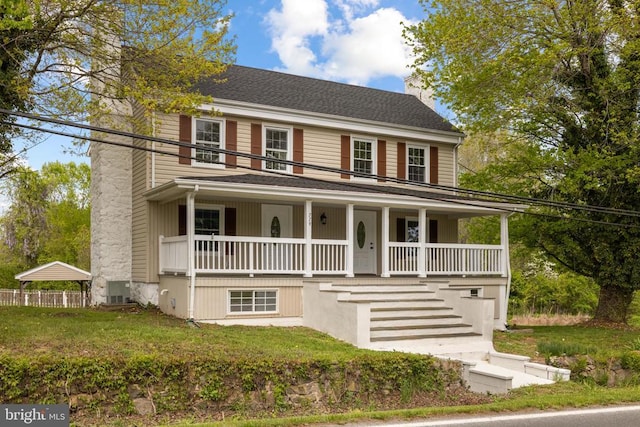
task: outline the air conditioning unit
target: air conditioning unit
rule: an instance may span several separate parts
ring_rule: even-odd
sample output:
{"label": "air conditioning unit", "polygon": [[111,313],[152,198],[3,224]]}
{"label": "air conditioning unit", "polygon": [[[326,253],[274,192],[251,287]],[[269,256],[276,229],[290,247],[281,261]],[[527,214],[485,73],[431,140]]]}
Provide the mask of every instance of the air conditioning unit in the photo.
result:
{"label": "air conditioning unit", "polygon": [[123,304],[131,302],[130,293],[130,281],[107,281],[107,304]]}

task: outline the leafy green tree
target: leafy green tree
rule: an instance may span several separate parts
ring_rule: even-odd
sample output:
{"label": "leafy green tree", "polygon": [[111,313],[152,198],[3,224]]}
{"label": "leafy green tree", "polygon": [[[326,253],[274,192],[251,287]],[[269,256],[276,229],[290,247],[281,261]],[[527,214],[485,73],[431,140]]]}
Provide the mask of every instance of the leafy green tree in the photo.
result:
{"label": "leafy green tree", "polygon": [[39,172],[24,167],[8,177],[4,185],[10,200],[10,206],[0,220],[2,241],[0,249],[4,262],[0,277],[8,277],[37,265],[59,260],[88,270],[90,266],[90,208],[89,203],[90,167],[86,164],[52,162],[44,165]]}
{"label": "leafy green tree", "polygon": [[429,2],[420,0],[429,15],[427,19],[406,29],[406,36],[413,44],[417,57],[415,68],[427,85],[454,110],[468,131],[489,133],[499,130],[508,136],[509,158],[485,170],[482,179],[486,187],[539,198],[588,206],[599,206],[617,210],[604,212],[536,207],[533,213],[547,216],[529,216],[522,222],[529,231],[525,241],[529,246],[541,248],[557,262],[576,273],[593,278],[599,287],[599,298],[595,318],[602,321],[625,322],[634,291],[640,287],[640,222],[637,216],[624,214],[621,210],[636,211],[640,203],[640,157],[638,104],[640,99],[640,2],[620,0],[561,1],[557,0],[442,0]]}
{"label": "leafy green tree", "polygon": [[[108,115],[120,101],[135,100],[149,111],[187,111],[210,99],[190,90],[198,79],[218,75],[231,63],[235,51],[234,40],[228,36],[229,15],[223,15],[224,0],[3,0],[0,11],[0,88],[8,93],[0,92],[0,107],[35,112],[41,115],[80,121],[97,120]],[[6,145],[10,135],[6,127],[0,129]]]}

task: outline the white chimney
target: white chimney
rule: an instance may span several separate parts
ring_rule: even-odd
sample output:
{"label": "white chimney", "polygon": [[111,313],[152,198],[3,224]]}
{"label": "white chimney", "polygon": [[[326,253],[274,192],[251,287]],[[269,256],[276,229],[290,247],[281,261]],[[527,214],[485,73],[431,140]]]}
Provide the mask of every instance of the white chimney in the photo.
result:
{"label": "white chimney", "polygon": [[435,100],[433,94],[433,90],[430,88],[424,88],[418,76],[413,74],[404,79],[405,87],[405,93],[408,94],[413,95],[430,108],[435,111]]}

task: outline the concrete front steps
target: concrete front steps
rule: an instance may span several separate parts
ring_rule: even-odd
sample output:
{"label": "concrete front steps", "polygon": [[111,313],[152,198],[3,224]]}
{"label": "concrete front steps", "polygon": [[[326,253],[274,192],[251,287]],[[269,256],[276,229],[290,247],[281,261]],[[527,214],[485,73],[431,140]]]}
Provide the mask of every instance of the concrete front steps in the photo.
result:
{"label": "concrete front steps", "polygon": [[337,301],[361,304],[367,304],[370,309],[370,341],[375,348],[377,342],[382,345],[388,342],[423,340],[450,340],[474,338],[482,335],[475,332],[473,326],[462,321],[462,316],[456,314],[452,307],[446,306],[444,299],[438,297],[437,292],[430,289],[429,285],[421,283],[403,284],[333,285],[330,290],[341,293]]}
{"label": "concrete front steps", "polygon": [[382,351],[396,351],[420,354],[429,354],[445,360],[455,360],[461,362],[463,379],[471,391],[480,393],[501,394],[507,393],[511,390],[516,388],[535,385],[546,385],[561,381],[568,381],[570,377],[570,370],[550,366],[530,361],[529,357],[498,352],[494,350],[491,342],[484,340],[470,340],[466,343],[455,341],[444,343],[437,347],[425,340],[415,340],[395,344],[387,343],[383,346],[373,346],[374,349]]}
{"label": "concrete front steps", "polygon": [[[323,331],[360,347],[382,351],[397,351],[431,355],[444,359],[461,361],[462,376],[471,391],[496,394],[505,393],[514,388],[537,384],[542,385],[569,379],[570,371],[530,362],[528,357],[499,353],[494,350],[492,342],[493,320],[493,300],[469,296],[469,289],[449,287],[446,281],[424,283],[387,281],[368,284],[310,283],[305,288],[305,319],[312,318],[316,321],[306,325]],[[332,311],[335,317],[332,321],[326,317],[328,311]]]}

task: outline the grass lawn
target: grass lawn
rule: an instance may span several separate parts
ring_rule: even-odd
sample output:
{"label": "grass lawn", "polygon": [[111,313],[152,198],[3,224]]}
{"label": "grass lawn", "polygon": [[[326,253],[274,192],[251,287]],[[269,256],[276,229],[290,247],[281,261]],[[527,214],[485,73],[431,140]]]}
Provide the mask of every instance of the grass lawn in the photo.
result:
{"label": "grass lawn", "polygon": [[[71,356],[94,357],[112,356],[122,358],[152,354],[160,356],[201,357],[221,355],[242,358],[259,355],[281,360],[347,360],[358,354],[369,353],[309,329],[297,328],[250,327],[203,325],[199,328],[188,325],[185,321],[164,315],[155,310],[138,309],[119,312],[21,307],[0,307],[0,356],[25,357],[54,354]],[[601,387],[590,381],[573,382],[515,390],[507,395],[494,397],[490,404],[478,405],[413,409],[404,411],[372,412],[254,421],[237,421],[211,425],[293,425],[323,423],[339,423],[372,419],[408,419],[418,417],[431,417],[459,413],[479,413],[613,404],[640,401],[640,381],[631,381],[623,387]],[[542,361],[553,352],[561,351],[600,360],[619,358],[627,351],[640,349],[640,329],[634,327],[617,329],[580,326],[533,326],[520,329],[513,332],[495,332],[495,350],[529,356]]]}
{"label": "grass lawn", "polygon": [[183,320],[165,315],[155,310],[136,309],[118,312],[78,309],[54,309],[27,307],[0,307],[0,353],[15,356],[32,356],[49,353],[91,357],[117,356],[128,357],[139,355],[180,355],[186,357],[195,356],[224,355],[230,357],[262,356],[273,358],[302,360],[311,358],[336,360],[351,358],[355,353],[364,351],[315,331],[305,328],[247,327],[238,326],[228,327],[204,324],[199,328],[191,326]]}
{"label": "grass lawn", "polygon": [[510,332],[494,332],[494,347],[498,351],[523,355],[542,361],[549,355],[587,355],[600,360],[619,357],[626,351],[631,349],[639,350],[640,340],[640,329],[633,327],[617,329],[602,327],[573,325],[571,326],[541,326],[521,327]]}

